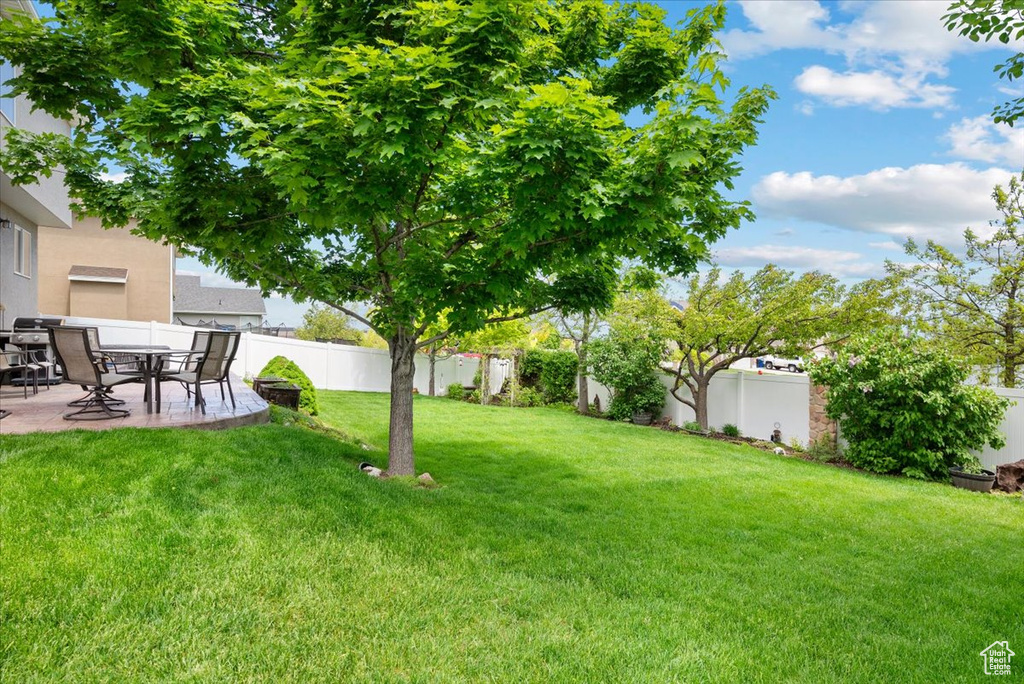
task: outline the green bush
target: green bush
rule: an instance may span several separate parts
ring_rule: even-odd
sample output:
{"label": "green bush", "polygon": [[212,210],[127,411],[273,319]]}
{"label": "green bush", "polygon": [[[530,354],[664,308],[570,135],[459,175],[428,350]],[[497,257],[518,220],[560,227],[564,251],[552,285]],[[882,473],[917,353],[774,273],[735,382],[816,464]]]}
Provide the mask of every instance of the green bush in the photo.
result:
{"label": "green bush", "polygon": [[726,436],[734,438],[737,438],[741,436],[741,432],[737,426],[733,424],[724,424],[722,427],[721,432]]}
{"label": "green bush", "polygon": [[627,339],[623,337],[612,337],[590,343],[589,357],[592,364],[594,378],[613,392],[608,412],[609,417],[618,420],[628,419],[635,413],[650,413],[657,415],[664,405],[666,389],[659,376],[658,364],[661,358],[661,347],[657,343],[642,339]]}
{"label": "green bush", "polygon": [[905,338],[897,331],[883,331],[850,341],[833,359],[820,360],[810,367],[810,376],[814,382],[828,387],[827,415],[841,422],[843,433],[849,445],[845,452],[846,459],[855,466],[879,473],[898,473],[917,478],[945,478],[949,467],[971,461],[969,450],[982,448],[987,444],[1000,449],[1005,441],[998,428],[1009,402],[984,388],[964,385],[970,368],[939,351],[925,347],[918,338]]}
{"label": "green bush", "polygon": [[522,387],[536,388],[540,385],[544,364],[544,352],[539,350],[529,350],[524,352],[517,365],[517,370],[519,378],[519,382]]}
{"label": "green bush", "polygon": [[576,400],[577,394],[577,383],[579,363],[576,353],[571,351],[544,351],[542,355],[543,363],[540,378],[541,389],[546,403],[570,403]]}
{"label": "green bush", "polygon": [[822,434],[808,445],[806,452],[810,458],[819,462],[832,463],[840,461],[841,458],[838,447],[833,437],[827,434]]}
{"label": "green bush", "polygon": [[515,393],[515,406],[529,407],[542,406],[545,402],[545,396],[540,392],[535,389],[528,387],[519,387]]}
{"label": "green bush", "polygon": [[700,424],[696,421],[688,421],[683,424],[682,429],[692,432],[703,433],[704,431]]}
{"label": "green bush", "polygon": [[294,362],[283,356],[276,356],[268,362],[260,373],[259,377],[271,376],[283,378],[287,381],[298,385],[301,389],[299,404],[299,409],[311,415],[318,415],[319,408],[316,390],[309,378]]}
{"label": "green bush", "polygon": [[459,383],[453,383],[447,386],[446,395],[449,399],[459,400],[464,400],[466,393],[464,387]]}

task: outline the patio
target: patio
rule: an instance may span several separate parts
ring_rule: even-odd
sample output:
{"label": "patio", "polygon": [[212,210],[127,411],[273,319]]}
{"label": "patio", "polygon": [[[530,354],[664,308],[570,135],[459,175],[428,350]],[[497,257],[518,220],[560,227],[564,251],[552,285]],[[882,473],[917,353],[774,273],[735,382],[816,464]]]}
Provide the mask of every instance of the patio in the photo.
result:
{"label": "patio", "polygon": [[151,428],[172,427],[203,429],[224,429],[267,422],[269,418],[269,405],[237,376],[231,375],[230,379],[237,406],[233,410],[229,399],[223,402],[215,385],[204,391],[207,403],[205,415],[193,406],[182,386],[172,382],[163,382],[161,413],[147,414],[142,384],[134,383],[118,386],[114,392],[114,396],[127,402],[124,407],[131,410],[131,415],[125,418],[91,421],[74,421],[62,419],[65,413],[74,410],[66,404],[83,396],[84,392],[79,386],[66,384],[52,385],[48,390],[41,386],[37,395],[30,394],[25,400],[20,386],[0,386],[0,408],[11,413],[0,421],[0,434],[20,434],[34,432],[52,432],[76,429],[101,430],[122,427],[147,427]]}

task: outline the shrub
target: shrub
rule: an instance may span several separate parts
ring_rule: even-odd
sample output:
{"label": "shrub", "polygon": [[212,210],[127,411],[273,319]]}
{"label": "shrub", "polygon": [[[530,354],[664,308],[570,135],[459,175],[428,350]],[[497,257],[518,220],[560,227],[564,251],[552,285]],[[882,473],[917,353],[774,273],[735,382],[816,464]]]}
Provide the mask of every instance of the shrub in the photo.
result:
{"label": "shrub", "polygon": [[511,394],[502,397],[502,404],[506,406],[529,407],[543,406],[545,402],[543,394],[535,389],[528,387],[517,387],[514,393],[514,402]]}
{"label": "shrub", "polygon": [[571,351],[541,351],[543,361],[540,377],[540,382],[545,402],[550,403],[570,403],[576,400],[577,394],[576,386],[579,368],[579,362],[576,353]]}
{"label": "shrub", "polygon": [[898,473],[917,478],[944,478],[949,467],[970,461],[970,449],[979,449],[987,445],[1000,449],[1005,441],[997,429],[1008,405],[1008,401],[983,388],[964,385],[970,369],[941,352],[925,347],[918,338],[904,338],[897,331],[882,331],[850,341],[833,359],[820,360],[810,367],[812,381],[828,387],[827,415],[841,421],[843,433],[849,444],[844,456],[854,465],[877,473]]}
{"label": "shrub", "polygon": [[810,458],[819,462],[832,463],[840,461],[841,459],[838,447],[834,439],[829,434],[822,434],[808,445],[806,452]]}
{"label": "shrub", "polygon": [[546,403],[571,403],[577,398],[578,357],[574,351],[530,350],[523,354],[517,365],[519,382],[522,387],[536,389],[542,392]]}
{"label": "shrub", "polygon": [[451,383],[446,390],[446,396],[451,399],[458,400],[464,400],[466,392],[461,383]]}
{"label": "shrub", "polygon": [[522,355],[517,366],[520,385],[524,387],[536,388],[540,383],[544,365],[544,352],[537,350],[528,350]]}
{"label": "shrub", "polygon": [[703,433],[704,431],[701,426],[697,421],[688,421],[683,424],[683,429],[692,432]]}
{"label": "shrub", "polygon": [[659,377],[658,364],[661,358],[661,348],[657,343],[642,339],[629,339],[614,336],[607,339],[591,342],[589,355],[593,369],[593,377],[613,391],[608,411],[609,417],[619,420],[626,419],[638,412],[659,413],[664,404],[666,389]]}
{"label": "shrub", "polygon": [[482,399],[482,394],[480,389],[474,389],[469,395],[469,402],[480,404]]}
{"label": "shrub", "polygon": [[316,390],[309,378],[294,362],[283,356],[276,356],[268,362],[260,373],[259,377],[271,376],[280,377],[299,386],[301,390],[299,402],[299,409],[311,415],[318,415],[319,411],[318,400]]}
{"label": "shrub", "polygon": [[732,424],[724,424],[721,429],[722,434],[729,437],[736,438],[740,437],[741,433],[739,429],[736,425]]}

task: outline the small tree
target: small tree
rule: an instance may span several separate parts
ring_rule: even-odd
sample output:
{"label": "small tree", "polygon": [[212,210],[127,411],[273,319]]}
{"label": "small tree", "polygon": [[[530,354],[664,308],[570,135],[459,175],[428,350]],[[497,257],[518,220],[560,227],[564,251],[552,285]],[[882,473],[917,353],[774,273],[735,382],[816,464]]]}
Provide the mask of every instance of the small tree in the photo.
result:
{"label": "small tree", "polygon": [[302,325],[296,329],[295,334],[298,339],[307,340],[329,340],[339,339],[358,342],[362,339],[362,333],[351,325],[351,321],[348,315],[329,307],[314,304],[304,313]]}
{"label": "small tree", "polygon": [[775,353],[796,355],[843,340],[859,327],[876,324],[885,317],[880,284],[870,280],[849,292],[833,277],[815,271],[798,276],[769,264],[748,279],[739,270],[723,281],[719,267],[714,267],[703,277],[695,276],[688,281],[686,306],[678,317],[674,338],[682,355],[671,392],[676,399],[693,409],[702,429],[708,429],[708,391],[712,377],[738,360]]}
{"label": "small tree", "polygon": [[921,338],[902,336],[898,331],[885,330],[850,341],[833,358],[817,361],[810,366],[813,382],[827,386],[827,415],[841,422],[844,437],[849,444],[845,457],[854,465],[877,473],[898,473],[917,478],[945,477],[948,467],[970,461],[969,449],[979,449],[988,444],[997,449],[1005,444],[998,428],[1009,402],[997,396],[990,390],[964,384],[969,370],[942,352],[923,344]]}
{"label": "small tree", "polygon": [[970,364],[1000,368],[1000,382],[1005,387],[1018,387],[1024,367],[1024,172],[1019,179],[1011,178],[1007,191],[997,185],[992,196],[1003,219],[994,225],[997,230],[987,239],[982,239],[969,229],[964,232],[965,254],[961,256],[930,240],[923,248],[909,239],[905,251],[921,263],[913,266],[886,263],[890,272],[907,280],[916,290],[923,303],[921,310],[929,329],[946,345]]}

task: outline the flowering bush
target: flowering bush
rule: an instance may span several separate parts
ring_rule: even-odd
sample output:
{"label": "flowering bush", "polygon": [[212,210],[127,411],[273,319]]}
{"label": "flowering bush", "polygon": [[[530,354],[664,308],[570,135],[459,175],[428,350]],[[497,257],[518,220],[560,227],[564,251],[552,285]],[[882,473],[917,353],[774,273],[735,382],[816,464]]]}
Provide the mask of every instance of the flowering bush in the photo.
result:
{"label": "flowering bush", "polygon": [[850,444],[844,455],[853,465],[879,473],[898,473],[917,478],[944,477],[949,466],[965,463],[972,459],[969,450],[982,448],[986,443],[998,449],[1005,443],[997,429],[1009,403],[986,389],[964,385],[970,369],[941,352],[924,347],[919,339],[902,337],[898,332],[888,330],[853,340],[832,359],[820,360],[812,364],[809,373],[814,382],[828,387],[827,415],[841,422],[843,434]]}
{"label": "flowering bush", "polygon": [[612,396],[607,415],[617,420],[626,419],[637,413],[650,413],[657,415],[664,405],[666,388],[659,378],[658,364],[662,354],[660,345],[644,338],[629,339],[614,335],[608,338],[589,343],[589,355],[593,370],[593,377],[611,390]]}

